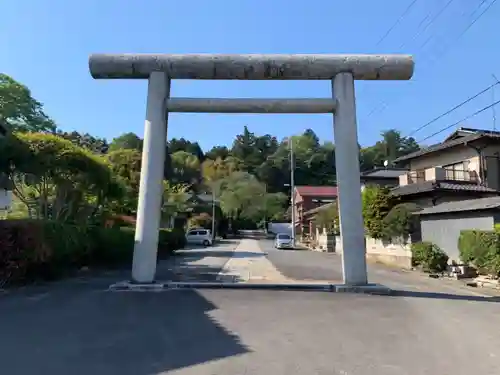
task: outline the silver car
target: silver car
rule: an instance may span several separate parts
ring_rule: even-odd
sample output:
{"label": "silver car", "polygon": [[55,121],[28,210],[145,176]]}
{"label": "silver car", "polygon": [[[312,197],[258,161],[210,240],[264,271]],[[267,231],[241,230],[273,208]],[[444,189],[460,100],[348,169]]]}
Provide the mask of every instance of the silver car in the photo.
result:
{"label": "silver car", "polygon": [[275,248],[278,249],[293,249],[293,243],[292,238],[290,235],[281,233],[283,234],[277,234],[275,241]]}

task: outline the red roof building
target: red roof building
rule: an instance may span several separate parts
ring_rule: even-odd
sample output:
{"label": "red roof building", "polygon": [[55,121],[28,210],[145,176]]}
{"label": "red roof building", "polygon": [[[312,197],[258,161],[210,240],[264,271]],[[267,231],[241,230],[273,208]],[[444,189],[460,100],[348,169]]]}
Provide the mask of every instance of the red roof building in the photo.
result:
{"label": "red roof building", "polygon": [[336,186],[296,186],[294,191],[295,197],[295,207],[296,229],[296,235],[299,236],[309,231],[309,222],[306,222],[306,218],[304,214],[308,211],[333,202],[337,200],[338,191]]}

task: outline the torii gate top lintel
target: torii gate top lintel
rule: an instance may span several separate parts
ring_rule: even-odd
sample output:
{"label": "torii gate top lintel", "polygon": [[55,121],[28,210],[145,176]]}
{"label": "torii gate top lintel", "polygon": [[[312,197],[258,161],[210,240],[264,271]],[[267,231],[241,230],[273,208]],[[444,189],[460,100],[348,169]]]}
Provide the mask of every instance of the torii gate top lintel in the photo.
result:
{"label": "torii gate top lintel", "polygon": [[414,69],[414,63],[412,55],[401,55],[387,54],[383,55],[357,54],[348,55],[336,54],[92,54],[89,59],[89,67],[92,76],[97,79],[147,79],[154,71],[165,72],[172,79],[233,80],[331,80],[339,73],[350,72],[355,80],[408,80],[412,77]]}

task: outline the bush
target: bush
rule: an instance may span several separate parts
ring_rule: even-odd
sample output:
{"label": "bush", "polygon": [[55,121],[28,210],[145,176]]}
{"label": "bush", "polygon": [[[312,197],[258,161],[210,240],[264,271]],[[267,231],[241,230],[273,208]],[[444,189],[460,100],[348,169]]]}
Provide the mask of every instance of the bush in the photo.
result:
{"label": "bush", "polygon": [[176,250],[181,249],[185,246],[186,242],[185,233],[182,229],[175,228],[171,230],[169,229],[161,229],[159,234],[159,238],[158,253],[159,258],[163,258],[172,254]]}
{"label": "bush", "polygon": [[411,244],[412,258],[412,264],[417,267],[421,267],[424,271],[431,272],[441,272],[446,270],[449,258],[447,254],[441,249],[437,246],[429,242],[420,242]]}
{"label": "bush", "polygon": [[384,225],[383,220],[391,209],[394,203],[392,197],[391,199],[389,189],[385,187],[371,186],[366,187],[362,193],[363,215],[365,228],[369,236],[376,239],[380,239],[384,237]]}
{"label": "bush", "polygon": [[407,240],[409,236],[417,231],[419,222],[417,217],[413,213],[420,209],[416,204],[410,203],[402,203],[393,207],[384,218],[382,221],[383,225],[384,238],[388,239],[399,238]]}
{"label": "bush", "polygon": [[[58,222],[39,220],[1,220],[0,225],[0,285],[8,283],[18,284],[31,282],[37,280],[52,280],[68,275],[84,266],[99,267],[113,267],[131,264],[133,255],[135,232],[133,228],[107,228],[95,226],[76,226]],[[176,250],[183,247],[186,241],[183,230],[160,230],[158,252],[160,258],[171,254]]]}
{"label": "bush", "polygon": [[500,274],[500,233],[496,230],[491,231],[475,230],[463,230],[460,234],[458,245],[460,257],[464,263],[473,265],[480,274],[487,274],[496,275]]}

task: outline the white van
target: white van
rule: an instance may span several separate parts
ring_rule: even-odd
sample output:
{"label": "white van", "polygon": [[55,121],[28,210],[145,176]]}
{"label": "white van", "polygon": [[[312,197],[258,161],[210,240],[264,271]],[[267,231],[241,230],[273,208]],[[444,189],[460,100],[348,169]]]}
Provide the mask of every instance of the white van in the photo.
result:
{"label": "white van", "polygon": [[213,243],[212,234],[210,230],[202,228],[192,228],[187,231],[186,236],[186,242],[189,244],[194,244],[206,246],[211,246]]}

